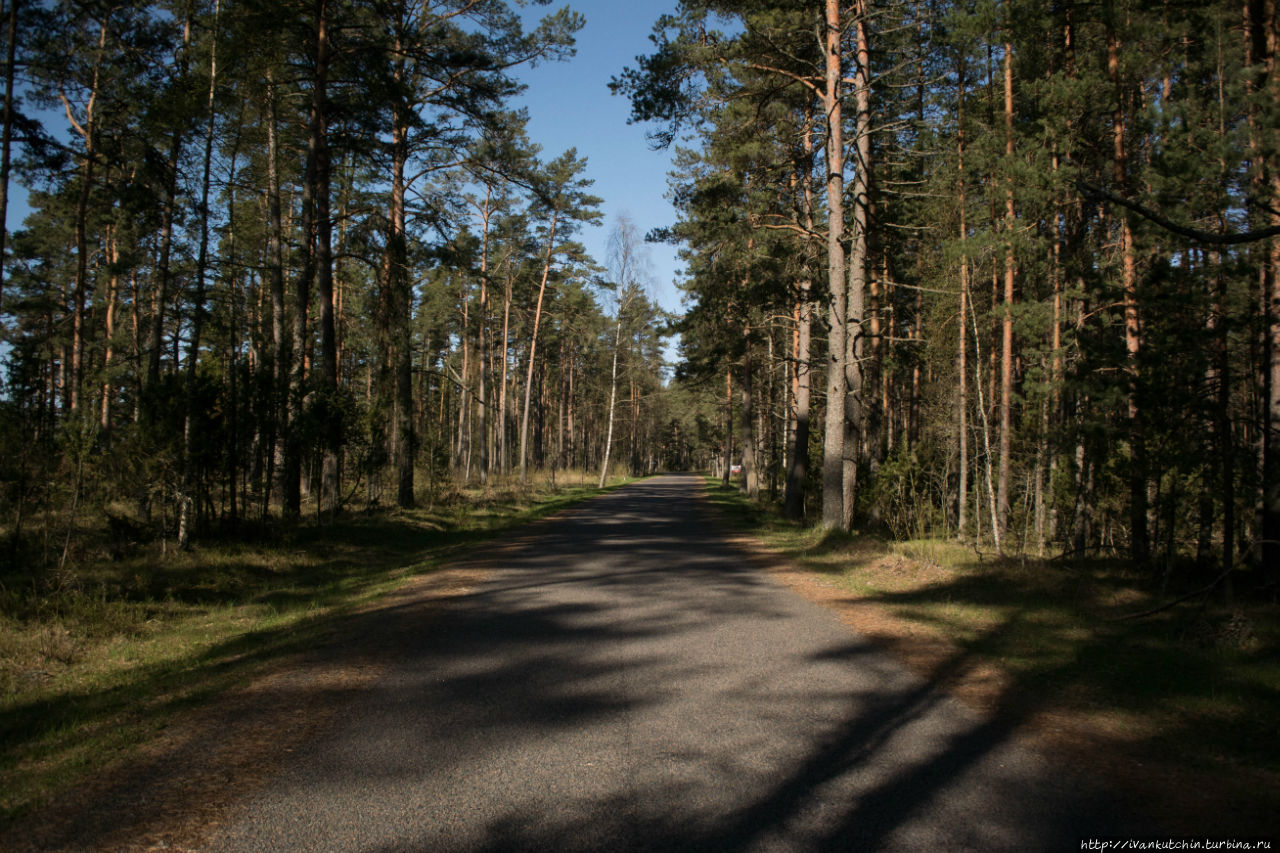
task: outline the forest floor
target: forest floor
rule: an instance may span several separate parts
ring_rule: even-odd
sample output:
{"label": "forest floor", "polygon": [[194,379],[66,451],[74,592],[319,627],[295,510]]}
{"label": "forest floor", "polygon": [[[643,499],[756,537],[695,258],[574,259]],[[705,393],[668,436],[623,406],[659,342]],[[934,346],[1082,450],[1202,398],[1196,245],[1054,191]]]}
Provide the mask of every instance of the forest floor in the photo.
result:
{"label": "forest floor", "polygon": [[[1158,824],[1188,835],[1274,837],[1280,825],[1280,744],[1274,725],[1280,717],[1280,608],[1274,600],[1225,602],[1196,599],[1145,618],[1125,618],[1158,605],[1164,600],[1118,562],[998,558],[949,541],[888,542],[870,535],[827,534],[787,522],[775,508],[749,502],[735,489],[712,483],[707,490],[735,540],[797,592],[836,610],[845,622],[911,668],[985,714],[1017,716],[1022,735],[1036,747],[1131,794]],[[953,667],[958,654],[967,663]]]}
{"label": "forest floor", "polygon": [[[119,825],[93,849],[166,849],[171,828],[198,826],[245,787],[264,777],[295,748],[324,727],[345,699],[375,678],[387,657],[366,614],[390,601],[409,598],[428,609],[469,589],[478,573],[455,563],[468,550],[599,493],[584,477],[562,478],[561,482],[467,490],[440,496],[418,509],[352,512],[323,527],[310,521],[294,529],[232,541],[204,540],[185,553],[159,542],[132,543],[122,554],[101,531],[86,533],[63,570],[36,571],[18,561],[5,566],[0,581],[0,849],[80,849],[75,839],[92,836],[94,823]],[[122,824],[112,810],[128,790],[147,805]],[[362,649],[335,668],[326,649]]]}

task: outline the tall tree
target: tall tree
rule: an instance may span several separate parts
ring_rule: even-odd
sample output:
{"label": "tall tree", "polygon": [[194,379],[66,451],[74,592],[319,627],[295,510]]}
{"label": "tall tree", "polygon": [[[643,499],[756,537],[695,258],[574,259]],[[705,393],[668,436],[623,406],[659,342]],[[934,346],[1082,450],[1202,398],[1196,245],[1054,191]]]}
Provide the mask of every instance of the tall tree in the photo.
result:
{"label": "tall tree", "polygon": [[586,192],[595,181],[581,176],[586,167],[586,160],[577,156],[576,149],[570,149],[534,173],[532,185],[534,199],[531,211],[541,220],[543,251],[534,314],[529,341],[520,432],[519,460],[520,482],[527,483],[529,456],[529,427],[538,338],[546,293],[554,266],[561,257],[571,259],[579,248],[568,240],[578,225],[597,222],[603,217],[597,209],[603,200]]}

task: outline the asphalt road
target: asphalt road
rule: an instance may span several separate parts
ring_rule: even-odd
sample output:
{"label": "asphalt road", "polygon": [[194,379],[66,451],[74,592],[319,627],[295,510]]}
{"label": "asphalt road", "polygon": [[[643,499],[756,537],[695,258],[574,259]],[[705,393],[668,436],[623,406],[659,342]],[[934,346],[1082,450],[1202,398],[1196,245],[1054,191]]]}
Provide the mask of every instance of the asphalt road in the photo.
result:
{"label": "asphalt road", "polygon": [[1116,799],[1013,742],[1009,721],[983,719],[907,672],[824,610],[787,590],[719,538],[698,498],[698,479],[672,476],[648,480],[593,501],[545,525],[499,558],[488,582],[425,623],[397,626],[405,641],[392,670],[350,705],[332,736],[302,752],[267,790],[236,812],[210,849],[225,851],[572,851],[1079,850],[1081,838],[1128,833],[1128,821]]}

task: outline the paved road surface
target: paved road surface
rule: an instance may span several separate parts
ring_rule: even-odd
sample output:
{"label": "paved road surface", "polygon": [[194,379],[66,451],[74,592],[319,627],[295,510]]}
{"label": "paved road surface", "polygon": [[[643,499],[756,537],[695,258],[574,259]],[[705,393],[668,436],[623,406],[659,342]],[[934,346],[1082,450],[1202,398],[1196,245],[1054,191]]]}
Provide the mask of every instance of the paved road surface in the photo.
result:
{"label": "paved road surface", "polygon": [[909,674],[822,609],[789,592],[718,539],[697,499],[698,479],[672,476],[648,480],[585,505],[542,527],[526,545],[504,556],[488,582],[422,626],[406,625],[399,664],[350,707],[335,735],[309,749],[263,794],[236,813],[212,849],[224,851],[567,851],[1078,850],[1080,837],[1121,830],[1114,803],[1076,777],[1011,743],[1007,724],[983,720]]}

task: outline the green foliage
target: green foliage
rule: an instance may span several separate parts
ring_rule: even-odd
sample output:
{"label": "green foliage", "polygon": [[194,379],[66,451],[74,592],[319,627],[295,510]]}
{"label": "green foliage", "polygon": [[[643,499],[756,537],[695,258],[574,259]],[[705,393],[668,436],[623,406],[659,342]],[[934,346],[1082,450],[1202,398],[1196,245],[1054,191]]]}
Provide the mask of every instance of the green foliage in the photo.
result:
{"label": "green foliage", "polygon": [[866,504],[861,510],[865,517],[882,526],[895,539],[918,539],[940,534],[947,530],[948,483],[941,472],[946,470],[939,459],[925,458],[905,445],[900,445],[877,469],[871,488],[864,493]]}
{"label": "green foliage", "polygon": [[[861,21],[871,43],[867,269],[858,369],[863,386],[845,433],[857,441],[856,521],[906,536],[923,532],[990,537],[993,493],[1000,491],[1005,550],[1133,553],[1161,583],[1181,571],[1212,576],[1212,564],[1260,559],[1258,518],[1277,516],[1263,494],[1276,478],[1260,437],[1277,415],[1264,390],[1275,333],[1263,328],[1268,242],[1213,244],[1210,238],[1259,227],[1261,205],[1275,205],[1257,170],[1275,159],[1262,92],[1275,85],[1241,60],[1269,61],[1270,48],[1255,36],[1271,25],[1268,11],[1222,3],[1156,8],[1137,3],[1044,5],[1014,1],[947,5],[881,4]],[[679,244],[689,272],[679,375],[705,381],[736,368],[765,316],[795,317],[807,289],[821,315],[809,357],[816,388],[840,355],[819,359],[823,324],[832,324],[813,257],[826,236],[820,55],[821,9],[811,4],[685,2],[655,24],[654,51],[611,83],[632,101],[633,119],[653,121],[660,141],[680,140],[670,194],[681,219],[660,235]],[[856,11],[847,19],[843,47],[846,82],[857,78]],[[857,92],[845,88],[844,133],[853,158]],[[844,254],[853,252],[856,205],[845,197]],[[959,347],[965,347],[964,397],[958,387]],[[962,475],[968,489],[965,508],[957,495]],[[861,165],[849,162],[846,190]],[[1098,199],[1135,201],[1136,209]]]}

